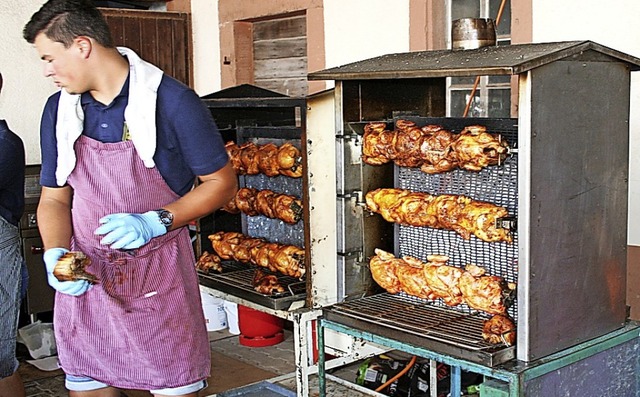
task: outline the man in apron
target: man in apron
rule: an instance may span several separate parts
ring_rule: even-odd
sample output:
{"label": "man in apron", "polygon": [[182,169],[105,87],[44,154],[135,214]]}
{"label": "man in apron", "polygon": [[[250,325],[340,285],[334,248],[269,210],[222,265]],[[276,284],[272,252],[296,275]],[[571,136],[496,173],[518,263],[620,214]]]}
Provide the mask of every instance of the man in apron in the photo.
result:
{"label": "man in apron", "polygon": [[[24,28],[24,38],[34,45],[44,63],[44,74],[62,89],[47,100],[41,121],[42,192],[37,214],[40,231],[45,247],[44,259],[50,285],[57,290],[54,311],[54,326],[60,364],[66,375],[66,384],[71,396],[119,396],[119,388],[148,390],[156,396],[196,396],[210,372],[210,351],[200,296],[194,255],[187,227],[188,223],[220,208],[233,197],[237,189],[237,178],[229,163],[223,142],[209,111],[193,91],[140,58],[130,49],[113,46],[106,22],[90,0],[48,0]],[[97,277],[95,284],[85,280],[59,282],[51,273],[58,259],[69,250],[82,252],[92,260],[86,270]],[[196,177],[200,183],[193,189]]]}
{"label": "man in apron", "polygon": [[[22,293],[24,289],[22,271],[25,265],[20,248],[19,232],[18,225],[24,209],[24,192],[25,154],[23,142],[17,135],[10,130],[5,120],[0,120],[0,397],[21,397],[26,394],[20,377],[17,371],[18,367],[18,362],[16,358],[16,339]],[[4,81],[0,73],[0,92]]]}

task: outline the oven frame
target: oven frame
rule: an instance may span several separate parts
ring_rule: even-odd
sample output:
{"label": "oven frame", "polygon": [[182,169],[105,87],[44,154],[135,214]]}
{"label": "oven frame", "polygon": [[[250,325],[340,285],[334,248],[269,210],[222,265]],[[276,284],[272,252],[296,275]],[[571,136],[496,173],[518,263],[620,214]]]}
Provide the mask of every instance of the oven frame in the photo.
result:
{"label": "oven frame", "polygon": [[[517,360],[532,361],[624,327],[626,320],[626,235],[630,72],[639,68],[640,60],[591,42],[563,42],[503,46],[471,50],[392,54],[310,74],[309,79],[335,80],[337,194],[337,279],[365,266],[374,246],[384,249],[394,246],[390,228],[368,218],[354,198],[383,183],[357,161],[358,140],[350,137],[348,123],[392,120],[397,110],[427,117],[444,117],[446,78],[451,76],[514,75],[519,81],[518,106],[518,233],[519,237],[517,319]],[[349,291],[347,284],[339,291],[338,302],[369,294],[366,282],[360,282],[361,290]],[[331,317],[333,308],[328,306],[323,312]]]}

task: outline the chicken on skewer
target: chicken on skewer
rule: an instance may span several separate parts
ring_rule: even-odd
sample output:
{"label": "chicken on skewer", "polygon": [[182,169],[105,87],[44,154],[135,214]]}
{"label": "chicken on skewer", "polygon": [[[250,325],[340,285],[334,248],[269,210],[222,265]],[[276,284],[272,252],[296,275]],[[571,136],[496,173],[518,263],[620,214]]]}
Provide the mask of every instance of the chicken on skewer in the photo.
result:
{"label": "chicken on skewer", "polygon": [[453,195],[442,195],[436,196],[420,192],[413,192],[403,189],[381,188],[367,192],[365,196],[366,205],[370,211],[380,214],[386,221],[412,226],[428,227],[456,231],[465,239],[469,239],[472,234],[483,241],[492,242],[512,242],[512,237],[508,229],[496,227],[496,220],[508,216],[508,210],[503,207],[490,203],[473,200],[465,196]]}
{"label": "chicken on skewer", "polygon": [[395,130],[391,131],[386,129],[386,123],[370,123],[365,125],[363,138],[362,157],[364,162],[371,165],[380,165],[392,161],[399,166],[406,167],[420,168],[423,172],[431,174],[446,172],[458,168],[473,171],[478,171],[487,166],[499,164],[504,161],[509,151],[507,143],[498,135],[487,132],[485,126],[475,125],[466,127],[458,134],[448,131],[437,125],[428,125],[420,128],[413,122],[406,120],[397,120]]}
{"label": "chicken on skewer", "polygon": [[465,271],[461,276],[458,284],[464,300],[469,307],[491,314],[502,314],[506,313],[508,303],[515,288],[515,284],[506,282],[503,278],[497,276],[485,275],[485,270],[479,266],[470,264],[465,267]]}
{"label": "chicken on skewer", "polygon": [[255,175],[261,173],[271,177],[282,175],[294,178],[300,178],[303,172],[302,165],[302,157],[299,149],[288,142],[280,146],[270,143],[263,145],[258,145],[252,142],[248,142],[238,145],[231,141],[226,143],[226,149],[233,167],[237,174],[242,175]]}
{"label": "chicken on skewer", "polygon": [[[375,254],[371,259],[369,265],[373,278],[379,285],[390,293],[404,292],[408,294],[429,299],[436,299],[441,298],[446,304],[453,306],[465,303],[471,308],[491,314],[505,314],[516,284],[506,282],[502,277],[486,275],[484,269],[476,265],[467,265],[464,270],[454,266],[447,265],[448,257],[440,255],[430,255],[425,263],[415,258],[407,256],[398,259],[392,254],[379,249],[375,249]],[[407,266],[416,269],[420,269],[422,274],[408,270]]]}
{"label": "chicken on skewer", "polygon": [[433,292],[426,279],[424,269],[424,264],[415,258],[406,256],[407,257],[402,258],[402,263],[396,261],[395,269],[395,273],[398,279],[399,284],[404,292],[410,295],[416,296],[420,298],[427,299],[432,296]]}
{"label": "chicken on skewer", "polygon": [[427,264],[423,268],[423,274],[425,281],[431,291],[428,299],[434,299],[441,298],[448,306],[455,306],[461,304],[463,301],[462,293],[458,287],[458,282],[463,272],[457,267],[445,265],[449,258],[441,255],[429,255]]}
{"label": "chicken on skewer", "polygon": [[401,285],[395,270],[398,264],[403,264],[403,259],[397,258],[392,254],[377,248],[376,247],[375,252],[376,255],[372,257],[369,263],[369,267],[372,275],[372,277],[377,284],[391,294],[395,294],[402,291]]}
{"label": "chicken on skewer", "polygon": [[299,222],[302,218],[302,201],[293,196],[284,194],[279,194],[267,189],[263,190],[259,190],[254,188],[240,188],[235,197],[226,205],[222,209],[228,212],[233,213],[243,212],[249,216],[263,215],[270,218],[279,219],[287,223],[292,224]]}
{"label": "chicken on skewer", "polygon": [[471,308],[496,316],[485,322],[483,332],[483,338],[493,344],[503,343],[509,346],[515,342],[515,326],[506,314],[507,306],[515,289],[515,284],[507,283],[502,277],[485,275],[483,269],[475,265],[467,265],[466,270],[447,265],[448,257],[440,255],[429,255],[426,264],[415,258],[408,256],[397,258],[392,254],[380,249],[375,249],[375,254],[371,259],[369,265],[373,279],[389,293],[394,294],[401,292],[424,299],[440,299],[449,306],[454,306],[465,303]]}
{"label": "chicken on skewer", "polygon": [[291,245],[269,242],[260,238],[252,238],[236,232],[216,232],[208,237],[216,254],[225,260],[233,260],[241,262],[245,262],[293,277],[302,278],[305,273],[305,254],[304,249]]}

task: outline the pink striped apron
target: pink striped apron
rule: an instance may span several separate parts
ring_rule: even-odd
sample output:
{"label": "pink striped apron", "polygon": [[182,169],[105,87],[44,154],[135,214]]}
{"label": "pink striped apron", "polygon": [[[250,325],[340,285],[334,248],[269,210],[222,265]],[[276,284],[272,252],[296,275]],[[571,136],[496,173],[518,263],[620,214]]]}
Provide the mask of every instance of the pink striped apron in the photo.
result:
{"label": "pink striped apron", "polygon": [[93,235],[99,219],[107,214],[121,212],[140,213],[161,207],[179,198],[168,186],[156,168],[147,169],[139,158],[131,141],[112,143],[102,143],[82,135],[76,143],[77,165],[67,181],[74,190],[72,210],[73,229],[72,249],[83,251],[93,261],[87,269],[101,280],[86,293],[78,297],[57,293],[55,301],[54,322],[60,365],[67,374],[89,377],[115,387],[146,390],[178,387],[206,379],[210,371],[210,350],[201,301],[193,251],[187,228],[183,227],[156,238],[136,251],[135,256],[111,249],[98,243],[102,236]]}

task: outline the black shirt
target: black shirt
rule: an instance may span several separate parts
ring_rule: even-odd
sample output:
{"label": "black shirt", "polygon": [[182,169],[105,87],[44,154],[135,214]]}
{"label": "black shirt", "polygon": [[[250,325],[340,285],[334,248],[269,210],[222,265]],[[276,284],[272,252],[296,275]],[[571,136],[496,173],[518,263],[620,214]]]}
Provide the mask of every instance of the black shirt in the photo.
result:
{"label": "black shirt", "polygon": [[18,226],[19,222],[24,210],[25,158],[24,144],[20,138],[9,129],[5,120],[0,120],[0,215],[10,223]]}

